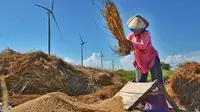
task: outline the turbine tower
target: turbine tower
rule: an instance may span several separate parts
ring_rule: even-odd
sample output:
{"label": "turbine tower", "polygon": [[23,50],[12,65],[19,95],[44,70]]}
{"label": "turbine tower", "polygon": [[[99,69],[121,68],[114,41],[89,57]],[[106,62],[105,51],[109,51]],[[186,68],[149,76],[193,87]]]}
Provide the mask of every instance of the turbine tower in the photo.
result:
{"label": "turbine tower", "polygon": [[61,37],[60,27],[59,29],[59,27],[53,12],[54,2],[54,0],[52,0],[51,9],[45,7],[40,5],[35,4],[35,6],[39,7],[46,10],[48,15],[48,53],[50,56],[51,50],[51,45],[50,47],[51,43],[51,37],[50,34],[51,36],[50,29],[50,16],[52,15],[53,18],[56,24],[59,31]]}
{"label": "turbine tower", "polygon": [[86,42],[87,41],[83,41],[82,37],[79,31],[77,30],[78,33],[81,41],[80,46],[81,44],[81,66],[83,66],[83,49],[84,45]]}
{"label": "turbine tower", "polygon": [[114,71],[114,60],[112,60],[112,68]]}
{"label": "turbine tower", "polygon": [[102,50],[100,55],[101,59],[101,67],[103,70],[103,55],[104,57]]}

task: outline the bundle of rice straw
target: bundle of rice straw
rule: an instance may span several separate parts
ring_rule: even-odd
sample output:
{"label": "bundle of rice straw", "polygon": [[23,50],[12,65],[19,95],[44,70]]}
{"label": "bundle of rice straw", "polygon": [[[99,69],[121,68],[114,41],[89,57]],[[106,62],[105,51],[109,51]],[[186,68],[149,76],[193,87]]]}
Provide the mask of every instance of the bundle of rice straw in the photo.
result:
{"label": "bundle of rice straw", "polygon": [[113,35],[114,37],[118,42],[119,49],[117,50],[113,50],[120,55],[126,55],[130,54],[130,43],[126,38],[125,33],[123,29],[123,26],[122,21],[120,17],[119,13],[115,4],[109,0],[105,0],[103,3],[103,8],[102,13],[104,18],[106,22],[106,24],[108,28]]}

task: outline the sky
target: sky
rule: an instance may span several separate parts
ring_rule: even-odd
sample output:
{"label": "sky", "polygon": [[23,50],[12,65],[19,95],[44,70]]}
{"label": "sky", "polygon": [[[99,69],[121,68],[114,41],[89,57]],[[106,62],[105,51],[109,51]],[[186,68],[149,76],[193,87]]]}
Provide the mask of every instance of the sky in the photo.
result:
{"label": "sky", "polygon": [[[149,21],[150,25],[148,29],[151,33],[151,38],[153,45],[157,50],[162,61],[169,63],[176,69],[177,64],[186,61],[200,61],[200,32],[200,1],[198,0],[164,0],[166,1],[156,0],[152,1],[148,0],[113,0],[119,10],[121,19],[122,19],[126,36],[130,32],[126,25],[126,21],[131,17],[137,14],[141,15]],[[107,35],[112,35],[106,27],[105,22],[101,14],[101,8],[100,0],[93,0],[94,4],[89,0],[55,0],[53,12],[60,28],[62,36],[59,35],[58,29],[52,17],[51,18],[51,53],[73,64],[80,64],[80,39],[77,30],[79,31],[84,41],[88,41],[84,46],[84,65],[94,67],[100,67],[100,52],[102,51],[104,55],[104,68],[111,69],[112,67],[112,60],[115,60],[115,68],[118,69],[122,68],[127,70],[134,69],[133,64],[134,57],[133,54],[125,57],[118,57],[110,50],[109,45],[115,45],[118,43],[113,38]],[[51,0],[1,0],[0,9],[0,49],[1,51],[9,47],[14,50],[22,53],[26,52],[42,50],[43,52],[47,53],[47,14],[45,10],[35,6],[37,4],[50,8]],[[97,28],[100,27],[106,34]],[[94,20],[98,26],[95,25]]]}

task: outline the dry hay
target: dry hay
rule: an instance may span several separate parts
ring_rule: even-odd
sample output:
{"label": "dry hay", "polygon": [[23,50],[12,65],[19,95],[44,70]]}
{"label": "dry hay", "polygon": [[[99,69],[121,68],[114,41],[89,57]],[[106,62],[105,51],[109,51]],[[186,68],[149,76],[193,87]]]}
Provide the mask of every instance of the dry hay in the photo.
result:
{"label": "dry hay", "polygon": [[197,62],[187,62],[179,65],[179,69],[183,72],[191,73],[200,74],[200,64]]}
{"label": "dry hay", "polygon": [[54,92],[42,96],[33,100],[31,100],[25,103],[15,107],[10,111],[13,112],[123,112],[123,105],[122,98],[117,96],[117,97],[112,98],[100,103],[101,104],[92,105],[81,103],[80,104],[77,100],[70,97],[63,93],[59,92]]}
{"label": "dry hay", "polygon": [[89,79],[92,79],[94,83],[94,85],[98,84],[102,86],[102,87],[114,84],[120,84],[124,83],[125,80],[118,76],[116,76],[115,72],[108,70],[101,69],[88,67],[76,66],[75,65],[76,70],[81,72],[86,75],[89,75],[87,76],[91,78]]}
{"label": "dry hay", "polygon": [[4,57],[3,55],[1,58],[7,58],[7,60],[2,60],[2,62],[6,62],[7,63],[6,67],[4,67],[7,72],[7,78],[6,78],[9,91],[10,94],[30,94],[34,93],[36,94],[45,93],[53,91],[56,91],[69,92],[69,90],[67,90],[68,85],[67,84],[68,80],[67,73],[70,77],[70,72],[72,72],[74,68],[70,65],[65,63],[60,59],[54,56],[49,56],[45,54],[42,52],[33,52],[35,53],[23,54],[13,55]]}
{"label": "dry hay", "polygon": [[123,27],[122,21],[119,14],[118,10],[115,4],[109,0],[104,0],[102,12],[102,14],[106,22],[106,24],[108,28],[113,35],[114,37],[118,42],[119,49],[117,50],[113,50],[120,55],[126,55],[130,54],[130,49],[131,51],[130,45],[131,47],[130,41],[127,40],[125,34]]}
{"label": "dry hay", "polygon": [[[112,97],[120,90],[123,85],[108,85],[110,86],[106,86],[99,90],[90,94],[86,95],[72,96],[73,98],[77,99],[81,102],[87,103],[88,104],[92,103],[96,103],[100,101],[105,100]],[[13,95],[9,97],[9,99],[8,103],[12,105],[12,106],[16,106],[26,102],[30,100],[32,100],[41,96],[43,95],[36,94],[32,94],[30,95]]]}
{"label": "dry hay", "polygon": [[19,53],[15,51],[10,48],[8,48],[4,50],[2,51],[1,51],[0,55],[8,55],[15,54],[19,54]]}
{"label": "dry hay", "polygon": [[182,64],[178,70],[178,71],[173,74],[169,79],[169,82],[167,86],[168,87],[168,91],[170,95],[174,100],[176,103],[181,105],[185,107],[184,108],[191,110],[193,110],[198,107],[200,106],[200,87],[199,89],[200,83],[200,74],[199,76],[200,70],[200,63],[194,62],[187,62],[183,64]]}
{"label": "dry hay", "polygon": [[15,95],[9,96],[8,104],[12,105],[13,106],[17,106],[26,102],[30,100],[32,100],[41,96],[43,95],[40,95],[36,94],[38,95],[34,94],[36,95],[30,94],[32,95]]}
{"label": "dry hay", "polygon": [[90,104],[95,103],[102,101],[103,101],[112,97],[124,86],[122,85],[109,85],[111,86],[106,86],[102,89],[97,91],[97,92],[92,93],[88,95],[81,95],[75,98],[82,102]]}
{"label": "dry hay", "polygon": [[[15,94],[19,95],[30,94],[44,94],[46,93],[58,91],[66,93],[69,95],[78,95],[87,94],[95,91],[103,87],[103,86],[117,83],[121,83],[121,79],[113,74],[102,70],[101,73],[98,71],[92,70],[95,72],[90,73],[91,70],[86,68],[80,68],[82,69],[77,68],[70,64],[55,56],[50,56],[40,51],[36,52],[35,52],[23,54],[17,53],[9,54],[4,54],[0,55],[0,73],[6,75],[6,82],[8,89],[10,95],[15,95]],[[102,85],[101,82],[105,82]]]}

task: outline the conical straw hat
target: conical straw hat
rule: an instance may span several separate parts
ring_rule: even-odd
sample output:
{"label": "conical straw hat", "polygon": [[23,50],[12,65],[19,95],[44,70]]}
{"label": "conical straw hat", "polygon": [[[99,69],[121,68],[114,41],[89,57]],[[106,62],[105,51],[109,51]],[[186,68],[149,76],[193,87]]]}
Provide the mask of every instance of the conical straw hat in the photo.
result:
{"label": "conical straw hat", "polygon": [[137,14],[137,15],[134,16],[130,18],[127,22],[127,26],[130,30],[134,31],[132,30],[142,30],[146,29],[149,25],[149,22],[141,16]]}

